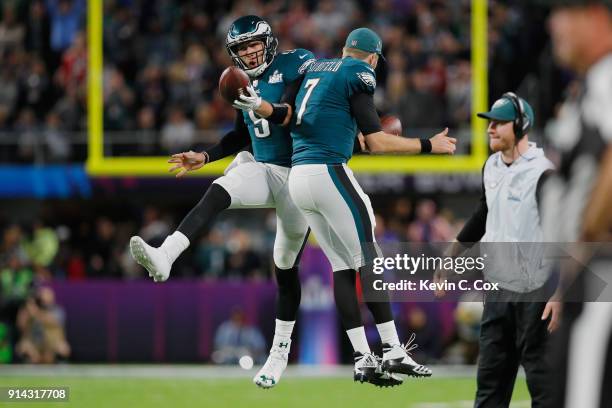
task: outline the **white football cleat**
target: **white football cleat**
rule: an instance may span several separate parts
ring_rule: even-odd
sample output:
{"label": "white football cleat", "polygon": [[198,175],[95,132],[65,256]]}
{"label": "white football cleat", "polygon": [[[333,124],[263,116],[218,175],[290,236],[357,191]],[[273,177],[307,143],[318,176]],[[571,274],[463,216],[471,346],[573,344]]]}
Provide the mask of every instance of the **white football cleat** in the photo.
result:
{"label": "white football cleat", "polygon": [[355,351],[353,355],[354,361],[354,373],[353,377],[354,381],[362,382],[367,382],[373,377],[375,372],[379,365],[375,355],[371,353],[363,353]]}
{"label": "white football cleat", "polygon": [[268,358],[263,366],[255,376],[252,381],[260,388],[268,389],[273,387],[278,384],[283,373],[287,366],[291,340],[282,341],[272,347]]}
{"label": "white football cleat", "polygon": [[149,276],[153,278],[155,282],[162,282],[167,280],[169,276],[172,264],[165,250],[158,248],[151,247],[140,236],[133,236],[130,240],[130,251],[133,258],[148,271]]}
{"label": "white football cleat", "polygon": [[432,370],[425,366],[417,363],[409,355],[410,352],[419,346],[413,343],[415,339],[416,335],[413,333],[405,345],[398,344],[396,345],[383,344],[383,348],[382,369],[390,373],[396,373],[416,377],[430,377],[432,374]]}

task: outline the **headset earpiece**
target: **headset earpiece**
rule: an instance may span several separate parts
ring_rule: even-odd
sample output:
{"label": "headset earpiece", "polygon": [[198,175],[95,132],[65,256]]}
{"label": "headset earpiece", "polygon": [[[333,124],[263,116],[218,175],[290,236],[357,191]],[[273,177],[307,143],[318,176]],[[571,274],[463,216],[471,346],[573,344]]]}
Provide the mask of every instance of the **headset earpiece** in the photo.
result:
{"label": "headset earpiece", "polygon": [[513,122],[513,129],[515,134],[516,142],[520,141],[525,135],[524,130],[524,112],[521,101],[516,94],[512,92],[507,92],[501,97],[508,99],[513,104],[514,108],[517,113],[517,117]]}

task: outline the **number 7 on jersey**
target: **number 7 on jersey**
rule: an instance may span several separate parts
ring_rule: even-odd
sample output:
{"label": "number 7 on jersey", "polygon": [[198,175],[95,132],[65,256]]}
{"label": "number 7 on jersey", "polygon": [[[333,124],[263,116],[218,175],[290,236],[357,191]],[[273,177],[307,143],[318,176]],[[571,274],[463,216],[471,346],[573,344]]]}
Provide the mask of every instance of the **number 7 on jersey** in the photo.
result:
{"label": "number 7 on jersey", "polygon": [[308,100],[311,96],[312,92],[319,82],[321,78],[312,78],[307,80],[304,87],[307,91],[303,99],[297,115],[296,125],[301,125],[302,117],[305,111]]}

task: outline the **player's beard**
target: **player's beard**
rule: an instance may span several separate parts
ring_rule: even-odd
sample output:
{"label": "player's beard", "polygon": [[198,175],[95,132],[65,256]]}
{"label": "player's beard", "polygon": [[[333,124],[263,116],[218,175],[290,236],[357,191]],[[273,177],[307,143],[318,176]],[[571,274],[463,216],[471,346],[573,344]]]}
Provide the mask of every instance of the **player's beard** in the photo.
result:
{"label": "player's beard", "polygon": [[515,146],[514,142],[501,137],[498,137],[494,138],[490,138],[489,145],[492,151],[494,152],[505,151],[513,149]]}

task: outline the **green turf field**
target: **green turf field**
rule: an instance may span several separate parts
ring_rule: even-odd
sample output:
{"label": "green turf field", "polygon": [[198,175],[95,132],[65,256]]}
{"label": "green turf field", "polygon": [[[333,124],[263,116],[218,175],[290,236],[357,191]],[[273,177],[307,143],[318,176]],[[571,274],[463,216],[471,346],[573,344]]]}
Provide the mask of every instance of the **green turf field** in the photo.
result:
{"label": "green turf field", "polygon": [[[0,406],[23,408],[28,407],[82,407],[86,408],[103,407],[149,408],[194,407],[218,407],[225,408],[244,407],[253,408],[262,407],[321,408],[325,407],[444,408],[466,408],[473,399],[476,381],[471,378],[409,379],[402,386],[389,389],[380,389],[370,385],[354,383],[350,378],[284,378],[277,388],[269,390],[258,389],[247,379],[202,379],[170,378],[166,380],[154,378],[84,378],[62,377],[55,378],[43,377],[0,377],[0,386],[70,386],[70,401],[62,403],[0,403]],[[521,408],[527,407],[528,395],[524,379],[519,379],[515,390],[513,407]]]}

